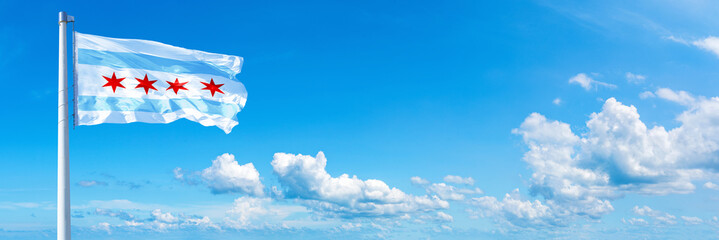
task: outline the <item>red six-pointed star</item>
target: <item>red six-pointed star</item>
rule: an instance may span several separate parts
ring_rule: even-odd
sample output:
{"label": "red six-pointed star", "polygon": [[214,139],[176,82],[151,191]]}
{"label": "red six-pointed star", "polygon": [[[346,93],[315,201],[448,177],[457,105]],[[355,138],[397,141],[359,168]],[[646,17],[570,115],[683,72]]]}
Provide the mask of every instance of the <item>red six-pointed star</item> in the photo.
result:
{"label": "red six-pointed star", "polygon": [[158,90],[152,85],[158,80],[148,80],[148,78],[147,73],[144,78],[145,79],[141,79],[137,78],[135,79],[140,83],[134,88],[138,88],[143,87],[147,95],[148,93],[149,95],[149,89]]}
{"label": "red six-pointed star", "polygon": [[183,86],[189,82],[180,83],[178,79],[176,78],[175,82],[166,81],[170,86],[165,90],[173,89],[176,94],[177,94],[179,90],[189,90]]}
{"label": "red six-pointed star", "polygon": [[103,76],[103,78],[107,80],[107,83],[102,87],[106,87],[110,86],[112,88],[113,92],[114,93],[117,87],[126,88],[120,83],[126,78],[116,78],[114,71],[111,78],[110,78]]}
{"label": "red six-pointed star", "polygon": [[215,84],[213,79],[211,77],[211,79],[210,83],[200,82],[205,85],[205,88],[200,89],[203,90],[208,90],[210,91],[212,96],[214,96],[215,92],[218,92],[223,94],[225,93],[221,90],[219,88],[225,84]]}

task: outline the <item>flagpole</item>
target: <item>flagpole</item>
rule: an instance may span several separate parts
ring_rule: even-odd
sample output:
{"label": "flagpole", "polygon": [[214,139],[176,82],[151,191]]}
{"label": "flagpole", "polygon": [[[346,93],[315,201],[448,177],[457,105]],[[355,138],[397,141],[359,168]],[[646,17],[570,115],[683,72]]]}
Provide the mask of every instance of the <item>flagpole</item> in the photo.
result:
{"label": "flagpole", "polygon": [[67,15],[66,12],[59,12],[59,54],[58,77],[58,159],[57,204],[57,240],[70,240],[70,199],[69,176],[69,138],[68,115],[67,82],[67,23],[72,17]]}

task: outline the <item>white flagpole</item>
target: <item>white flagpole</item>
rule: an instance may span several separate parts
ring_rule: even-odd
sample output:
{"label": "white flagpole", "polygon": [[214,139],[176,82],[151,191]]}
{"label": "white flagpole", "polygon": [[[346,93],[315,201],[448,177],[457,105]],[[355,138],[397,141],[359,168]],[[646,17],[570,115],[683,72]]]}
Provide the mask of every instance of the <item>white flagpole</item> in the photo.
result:
{"label": "white flagpole", "polygon": [[70,201],[69,168],[69,138],[68,115],[67,82],[67,48],[66,33],[68,20],[72,22],[72,17],[63,12],[59,12],[59,41],[58,90],[58,165],[57,198],[57,240],[70,240]]}

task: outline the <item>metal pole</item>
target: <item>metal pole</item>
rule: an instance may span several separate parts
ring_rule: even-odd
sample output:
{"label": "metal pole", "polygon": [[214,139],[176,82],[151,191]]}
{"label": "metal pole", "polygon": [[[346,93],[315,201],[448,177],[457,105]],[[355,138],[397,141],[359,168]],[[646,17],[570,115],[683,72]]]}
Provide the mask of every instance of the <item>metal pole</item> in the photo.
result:
{"label": "metal pole", "polygon": [[68,16],[65,12],[59,12],[59,45],[58,86],[58,165],[57,198],[57,240],[70,240],[70,201],[69,168],[69,139],[68,116],[67,81],[67,46],[66,35]]}

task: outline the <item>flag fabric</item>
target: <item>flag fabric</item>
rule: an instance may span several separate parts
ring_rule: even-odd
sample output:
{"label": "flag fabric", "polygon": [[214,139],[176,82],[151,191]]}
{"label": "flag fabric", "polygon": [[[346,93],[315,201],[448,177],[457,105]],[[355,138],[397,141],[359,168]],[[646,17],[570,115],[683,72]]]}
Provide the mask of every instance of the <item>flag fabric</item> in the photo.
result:
{"label": "flag fabric", "polygon": [[247,95],[244,85],[234,77],[240,72],[243,62],[243,57],[204,52],[177,47],[157,42],[145,40],[111,38],[79,33],[75,32],[74,51],[75,81],[75,125],[94,125],[104,123],[127,123],[134,122],[157,123],[168,123],[183,118],[200,123],[205,126],[217,126],[228,134],[238,123],[236,114],[244,107]]}

